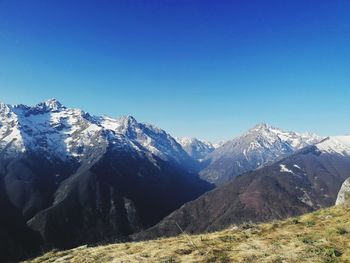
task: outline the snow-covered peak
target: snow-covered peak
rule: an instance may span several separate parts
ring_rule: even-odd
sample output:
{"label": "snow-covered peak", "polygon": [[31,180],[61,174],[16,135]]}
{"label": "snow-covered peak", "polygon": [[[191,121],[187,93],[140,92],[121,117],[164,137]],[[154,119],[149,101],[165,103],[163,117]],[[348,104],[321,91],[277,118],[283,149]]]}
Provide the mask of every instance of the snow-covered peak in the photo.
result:
{"label": "snow-covered peak", "polygon": [[176,137],[176,140],[183,146],[188,146],[194,144],[201,144],[205,145],[210,148],[213,148],[213,146],[210,142],[203,140],[198,139],[193,137]]}
{"label": "snow-covered peak", "polygon": [[[268,124],[263,123],[255,126],[242,135],[233,139],[233,140],[228,141],[216,149],[210,156],[213,159],[217,159],[224,155],[239,155],[244,154],[249,160],[250,152],[254,159],[256,155],[261,159],[265,159],[266,154],[271,155],[271,158],[267,158],[269,160],[289,154],[306,146],[315,144],[323,140],[323,137],[310,133],[301,133],[285,131]],[[259,165],[263,164],[263,161],[258,161]]]}
{"label": "snow-covered peak", "polygon": [[350,156],[350,135],[345,135],[347,136],[337,136],[329,137],[324,140],[316,145],[317,148],[322,152],[324,152],[334,154],[338,154],[344,156]]}
{"label": "snow-covered peak", "polygon": [[188,155],[176,141],[173,137],[161,129],[152,125],[144,123],[139,123],[133,116],[123,116],[116,119],[106,116],[101,117],[94,117],[95,121],[106,130],[110,131],[115,134],[126,138],[133,143],[134,146],[139,148],[139,150],[144,150],[148,151],[164,160],[172,160],[180,164],[189,162],[190,158]]}
{"label": "snow-covered peak", "polygon": [[267,124],[258,124],[244,134],[229,141],[214,150],[208,157],[209,166],[201,172],[201,176],[209,181],[216,183],[221,183],[225,182],[236,175],[261,167],[269,163],[275,162],[287,156],[304,147],[320,142],[323,138],[319,136],[311,134],[301,134],[294,132],[284,131]]}
{"label": "snow-covered peak", "polygon": [[253,128],[251,128],[248,132],[254,131],[275,129],[272,125],[265,123],[260,123],[256,124]]}
{"label": "snow-covered peak", "polygon": [[183,137],[181,138],[175,138],[178,142],[189,155],[194,159],[198,161],[201,161],[206,158],[208,154],[209,154],[214,150],[214,146],[209,142],[195,138],[187,137]]}
{"label": "snow-covered peak", "polygon": [[189,162],[190,158],[186,152],[182,148],[172,136],[163,130],[155,126],[150,124],[142,123],[137,122],[135,118],[131,116],[124,116],[115,120],[105,118],[102,124],[104,127],[108,127],[112,129],[117,133],[121,134],[125,136],[130,140],[140,145],[149,151],[153,154],[165,160],[172,160],[180,164],[182,163],[185,164]]}
{"label": "snow-covered peak", "polygon": [[48,157],[53,156],[61,159],[74,158],[78,159],[83,156],[88,149],[107,141],[101,135],[102,131],[101,127],[87,119],[83,111],[75,109],[68,109],[56,100],[52,99],[38,104],[36,106],[16,105],[7,105],[7,114],[0,114],[0,149],[5,149],[8,155],[30,151],[40,152]]}
{"label": "snow-covered peak", "polygon": [[308,145],[314,144],[320,142],[323,138],[313,133],[300,133],[287,131],[274,127],[271,125],[263,123],[264,124],[259,124],[254,127],[241,137],[252,136],[258,139],[261,139],[269,144],[272,144],[278,141],[284,142],[290,145],[291,149],[296,150],[300,149]]}
{"label": "snow-covered peak", "polygon": [[0,114],[4,114],[10,112],[11,110],[11,106],[4,103],[0,102]]}
{"label": "snow-covered peak", "polygon": [[63,109],[66,109],[66,107],[61,104],[58,100],[54,99],[49,99],[36,105],[35,108],[43,110],[47,110],[56,111]]}
{"label": "snow-covered peak", "polygon": [[118,133],[126,135],[129,132],[131,132],[137,128],[139,124],[134,117],[130,116],[123,116],[119,118],[112,118],[107,116],[103,116],[101,117],[95,117],[99,124],[106,129],[111,130]]}

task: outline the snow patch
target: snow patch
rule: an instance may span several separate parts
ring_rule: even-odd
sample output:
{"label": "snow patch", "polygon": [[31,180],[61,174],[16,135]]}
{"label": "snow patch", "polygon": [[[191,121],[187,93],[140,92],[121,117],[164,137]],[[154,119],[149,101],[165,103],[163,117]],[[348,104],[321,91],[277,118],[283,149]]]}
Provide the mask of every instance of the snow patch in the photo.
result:
{"label": "snow patch", "polygon": [[286,165],[282,164],[280,164],[280,172],[282,172],[294,174],[294,172],[286,167]]}
{"label": "snow patch", "polygon": [[301,170],[302,170],[301,167],[295,164],[294,163],[293,167],[297,168]]}

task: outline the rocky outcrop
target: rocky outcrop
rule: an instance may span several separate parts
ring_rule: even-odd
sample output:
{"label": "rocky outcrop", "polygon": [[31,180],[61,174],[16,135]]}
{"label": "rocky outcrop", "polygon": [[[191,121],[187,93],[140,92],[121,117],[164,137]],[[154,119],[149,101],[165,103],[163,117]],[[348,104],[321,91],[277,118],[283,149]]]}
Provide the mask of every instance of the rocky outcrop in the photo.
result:
{"label": "rocky outcrop", "polygon": [[338,194],[336,202],[336,205],[345,204],[350,204],[350,177],[346,180],[345,180]]}

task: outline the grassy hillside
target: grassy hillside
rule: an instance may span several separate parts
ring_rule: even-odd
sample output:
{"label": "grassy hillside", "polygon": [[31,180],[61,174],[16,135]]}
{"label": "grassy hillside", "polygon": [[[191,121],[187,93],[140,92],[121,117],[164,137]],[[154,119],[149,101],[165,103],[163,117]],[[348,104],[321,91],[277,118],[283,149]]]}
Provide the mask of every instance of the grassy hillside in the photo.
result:
{"label": "grassy hillside", "polygon": [[53,251],[29,262],[161,262],[260,262],[350,262],[350,209],[342,206],[338,206],[322,210],[296,218],[264,224],[246,224],[238,227],[234,226],[223,231],[213,233],[189,236],[185,234],[174,238],[169,238],[143,242],[117,244],[95,247],[81,247],[66,251]]}

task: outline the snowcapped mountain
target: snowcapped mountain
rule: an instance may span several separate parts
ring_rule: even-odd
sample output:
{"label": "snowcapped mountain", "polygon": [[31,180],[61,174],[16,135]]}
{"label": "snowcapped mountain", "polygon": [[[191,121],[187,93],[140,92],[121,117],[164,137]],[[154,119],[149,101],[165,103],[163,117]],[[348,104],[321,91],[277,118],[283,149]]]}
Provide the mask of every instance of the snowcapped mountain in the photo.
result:
{"label": "snowcapped mountain", "polygon": [[0,147],[4,150],[4,154],[21,153],[29,151],[35,151],[44,152],[50,156],[54,156],[62,160],[69,158],[78,158],[84,155],[86,151],[106,141],[106,137],[103,136],[103,128],[96,123],[91,122],[88,117],[89,115],[78,109],[68,109],[56,100],[49,100],[32,107],[21,105],[9,105],[1,104],[0,109]]}
{"label": "snowcapped mountain", "polygon": [[226,182],[235,176],[276,161],[291,154],[305,146],[314,144],[322,140],[323,138],[314,134],[306,133],[300,134],[300,133],[284,131],[266,124],[259,124],[254,127],[244,134],[232,140],[227,142],[213,151],[208,157],[209,165],[200,172],[202,178],[208,181],[219,185]]}
{"label": "snowcapped mountain", "polygon": [[181,138],[175,138],[178,142],[187,153],[194,159],[200,162],[204,160],[208,155],[209,154],[215,150],[214,146],[209,142],[197,139],[198,138],[183,137]]}
{"label": "snowcapped mountain", "polygon": [[5,154],[17,152],[34,151],[43,151],[63,160],[71,158],[79,160],[98,145],[105,144],[112,144],[116,147],[121,147],[128,148],[137,152],[148,152],[166,161],[173,161],[182,166],[191,165],[192,161],[188,155],[176,141],[176,140],[164,131],[158,128],[148,124],[138,123],[132,116],[127,116],[116,119],[108,117],[92,116],[79,109],[73,109],[67,108],[55,99],[52,99],[41,103],[33,107],[22,105],[12,105],[0,104],[0,149],[6,149]]}
{"label": "snowcapped mountain", "polygon": [[81,110],[68,108],[64,106],[56,100],[52,99],[33,106],[0,104],[0,219],[2,223],[0,230],[5,235],[0,235],[0,244],[7,260],[16,261],[45,249],[74,247],[83,244],[93,244],[100,241],[123,240],[130,234],[154,224],[171,212],[185,203],[212,189],[212,185],[200,179],[197,174],[191,172],[194,161],[171,136],[164,131],[149,124],[138,123],[134,118],[129,116],[116,119],[91,115]]}

